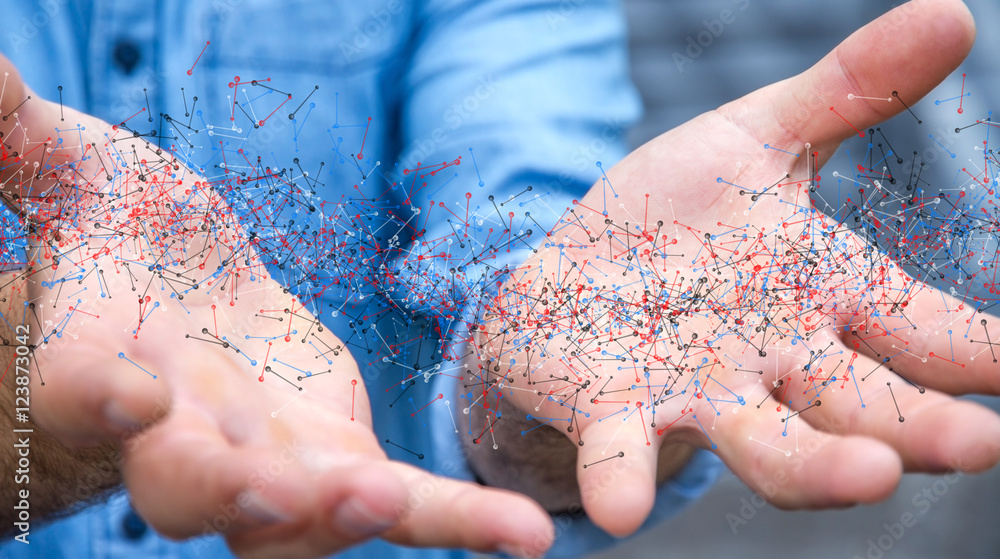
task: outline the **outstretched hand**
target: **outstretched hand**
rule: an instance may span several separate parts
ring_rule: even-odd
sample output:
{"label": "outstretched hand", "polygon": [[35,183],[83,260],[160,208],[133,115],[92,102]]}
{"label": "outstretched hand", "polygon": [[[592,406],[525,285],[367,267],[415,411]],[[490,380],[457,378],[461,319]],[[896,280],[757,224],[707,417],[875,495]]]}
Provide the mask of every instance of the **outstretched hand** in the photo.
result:
{"label": "outstretched hand", "polygon": [[31,416],[68,446],[122,440],[124,479],[135,507],[159,532],[177,539],[219,531],[240,556],[310,557],[328,554],[377,535],[405,545],[542,551],[551,543],[551,523],[541,509],[525,497],[438,477],[408,465],[388,460],[372,431],[370,411],[359,369],[340,343],[298,300],[268,276],[252,241],[214,185],[165,152],[120,128],[42,100],[29,92],[7,60],[0,60],[5,72],[2,173],[4,201],[30,223],[31,262],[13,284],[28,299],[24,311],[41,376],[32,375]]}
{"label": "outstretched hand", "polygon": [[[579,446],[577,474],[585,510],[597,524],[616,536],[631,533],[642,523],[653,506],[658,449],[667,442],[683,442],[714,450],[743,481],[783,508],[832,507],[879,501],[891,495],[903,471],[984,470],[1000,461],[1000,418],[985,408],[949,395],[1000,392],[1000,368],[973,343],[951,344],[943,332],[951,328],[983,337],[983,315],[909,275],[858,233],[867,210],[863,191],[851,219],[840,223],[819,213],[810,203],[810,188],[822,188],[817,172],[842,140],[896,114],[925,95],[965,58],[974,40],[974,21],[958,0],[923,0],[902,6],[858,31],[807,72],[755,92],[653,139],[617,165],[551,230],[543,249],[515,271],[486,311],[477,340],[484,360],[476,379],[530,418],[559,429]],[[991,318],[990,333],[1000,332],[1000,321]]]}

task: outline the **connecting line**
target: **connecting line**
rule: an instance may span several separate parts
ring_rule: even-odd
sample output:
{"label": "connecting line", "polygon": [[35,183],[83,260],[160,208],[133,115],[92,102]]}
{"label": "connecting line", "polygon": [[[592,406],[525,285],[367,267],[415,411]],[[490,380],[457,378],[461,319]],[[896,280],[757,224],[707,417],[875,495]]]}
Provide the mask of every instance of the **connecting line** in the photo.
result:
{"label": "connecting line", "polygon": [[587,464],[582,465],[583,469],[611,460],[624,457],[625,453],[623,451],[619,451],[618,453],[610,457]]}
{"label": "connecting line", "polygon": [[717,445],[713,442],[711,438],[698,418],[697,414],[693,414],[693,418],[701,429],[710,443],[713,450],[718,449]]}
{"label": "connecting line", "polygon": [[545,419],[546,421],[529,429],[525,431],[521,431],[521,435],[524,436],[528,433],[540,427],[551,424],[554,421],[565,421],[569,422],[572,419],[564,418],[542,418],[534,417],[529,414],[526,417],[527,420],[540,420]]}
{"label": "connecting line", "polygon": [[157,375],[150,372],[127,357],[124,352],[120,352],[118,355],[119,358],[127,361],[139,369],[146,373],[154,379],[158,379]]}

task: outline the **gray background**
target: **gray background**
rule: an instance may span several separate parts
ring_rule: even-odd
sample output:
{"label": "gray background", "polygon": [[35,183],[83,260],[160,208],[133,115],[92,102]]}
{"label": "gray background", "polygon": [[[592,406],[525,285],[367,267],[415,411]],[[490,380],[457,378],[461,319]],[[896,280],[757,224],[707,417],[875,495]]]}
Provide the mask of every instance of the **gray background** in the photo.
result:
{"label": "gray background", "polygon": [[[955,483],[936,487],[943,494],[924,515],[912,500],[925,489],[933,490],[937,476],[907,475],[892,499],[879,505],[824,512],[783,512],[766,505],[734,534],[726,514],[740,515],[741,499],[750,499],[752,492],[728,472],[703,500],[659,528],[595,558],[698,557],[754,559],[780,557],[840,558],[869,557],[877,559],[882,551],[869,546],[887,533],[883,525],[897,523],[905,512],[914,514],[916,523],[881,556],[889,558],[1000,558],[1000,468],[985,474],[959,477]],[[701,21],[716,19],[724,8],[734,9],[734,0],[683,1],[626,0],[630,28],[633,76],[647,105],[644,119],[628,136],[634,147],[720,104],[806,69],[854,30],[898,3],[879,0],[839,0],[835,2],[751,0],[745,10],[736,12],[735,20],[696,58],[679,72],[671,54],[685,52],[687,36],[695,37],[706,28]],[[978,22],[979,35],[974,51],[962,69],[968,73],[967,115],[983,115],[991,100],[990,91],[1000,92],[995,64],[989,59],[1000,53],[1000,39],[994,31],[1000,20],[1000,8],[994,0],[967,0]],[[927,133],[947,128],[953,113],[934,106],[933,99],[947,98],[934,92],[914,109],[924,122],[919,129],[907,114],[892,123],[900,132],[889,137],[911,140],[907,149],[894,145],[901,153],[927,148]],[[825,172],[847,168],[842,157],[827,165]],[[953,75],[944,86],[947,91],[961,87]],[[982,398],[982,402],[998,410],[996,399]]]}

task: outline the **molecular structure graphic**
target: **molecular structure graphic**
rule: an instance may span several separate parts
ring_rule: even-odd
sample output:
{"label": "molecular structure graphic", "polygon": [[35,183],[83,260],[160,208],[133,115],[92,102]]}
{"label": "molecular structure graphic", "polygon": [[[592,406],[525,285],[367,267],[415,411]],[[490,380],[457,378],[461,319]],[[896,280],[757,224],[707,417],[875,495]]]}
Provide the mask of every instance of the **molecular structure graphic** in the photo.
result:
{"label": "molecular structure graphic", "polygon": [[[4,116],[0,176],[7,213],[0,245],[7,286],[26,294],[26,305],[0,304],[6,323],[32,325],[35,370],[44,384],[46,357],[90,332],[154,344],[182,328],[173,351],[218,345],[263,385],[277,383],[290,391],[288,405],[318,382],[352,394],[351,416],[360,379],[338,376],[336,355],[395,367],[371,389],[393,394],[392,409],[372,410],[425,424],[421,412],[447,403],[455,426],[483,444],[498,422],[514,416],[562,430],[583,447],[587,425],[614,422],[619,430],[641,430],[648,445],[675,428],[700,433],[713,449],[715,434],[733,415],[756,414],[795,438],[799,415],[857,407],[889,410],[891,421],[905,422],[907,410],[896,402],[901,391],[926,391],[905,375],[906,367],[932,362],[958,372],[976,360],[997,361],[1000,347],[998,267],[1000,263],[1000,163],[990,143],[991,117],[955,113],[957,137],[976,139],[966,152],[952,152],[931,135],[957,166],[953,185],[930,184],[915,153],[892,149],[903,141],[880,128],[861,130],[851,147],[854,167],[821,174],[813,146],[760,146],[761,155],[787,157],[787,167],[763,182],[743,175],[709,176],[683,190],[713,192],[697,211],[674,212],[675,197],[654,185],[629,184],[597,162],[595,187],[579,201],[537,184],[505,197],[491,196],[480,175],[474,146],[446,161],[391,167],[364,151],[370,121],[350,124],[364,133],[357,143],[331,137],[333,155],[317,169],[304,169],[299,159],[279,162],[253,150],[253,137],[284,117],[302,126],[315,104],[335,102],[328,91],[286,92],[269,79],[242,81],[237,76],[230,87],[229,105],[229,122],[205,122],[197,98],[182,91],[185,117],[139,113],[108,127],[92,119],[45,131],[25,125],[31,111],[62,111],[62,106],[27,97]],[[408,398],[408,389],[437,375],[455,375],[464,388],[455,409],[444,393],[425,402]],[[357,181],[329,197],[324,165],[354,167]],[[143,351],[124,342],[110,355],[155,378],[143,364]],[[323,321],[349,322],[352,334],[338,340]],[[611,439],[593,465],[624,456]],[[903,103],[897,92],[867,92],[887,102]],[[468,191],[457,199],[439,198],[442,192]]]}

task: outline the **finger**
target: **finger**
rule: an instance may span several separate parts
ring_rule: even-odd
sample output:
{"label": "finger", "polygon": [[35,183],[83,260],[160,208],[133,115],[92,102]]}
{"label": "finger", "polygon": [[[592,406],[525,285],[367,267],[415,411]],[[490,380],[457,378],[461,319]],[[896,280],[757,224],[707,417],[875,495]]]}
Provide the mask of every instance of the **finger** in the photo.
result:
{"label": "finger", "polygon": [[651,426],[653,419],[649,408],[638,402],[611,416],[592,421],[584,427],[580,435],[584,444],[578,448],[577,473],[583,506],[589,518],[598,526],[614,536],[623,537],[635,532],[649,516],[655,502],[658,450],[662,440]]}
{"label": "finger", "polygon": [[[970,51],[975,35],[975,26],[970,12],[960,0],[916,0],[896,8],[854,33],[814,66],[802,74],[762,89],[720,109],[757,137],[798,146],[810,141],[814,148],[822,147],[821,156],[828,157],[837,143],[905,110],[903,103],[913,105],[957,67]],[[855,98],[849,99],[847,95],[884,98],[875,100]]]}
{"label": "finger", "polygon": [[[551,544],[554,536],[549,516],[528,498],[506,491],[483,488],[474,484],[440,477],[399,462],[385,462],[339,470],[319,483],[315,491],[333,497],[323,520],[304,529],[284,526],[237,533],[227,538],[232,551],[247,559],[281,557],[292,559],[324,556],[376,535],[397,544],[418,547],[461,548],[484,552],[502,551],[519,556],[543,554]],[[386,486],[394,481],[401,484],[403,495],[399,499],[394,490],[386,492]]]}
{"label": "finger", "polygon": [[[47,359],[55,350],[51,348],[36,354],[43,377],[32,375],[34,402],[31,415],[43,428],[63,443],[72,446],[88,445],[113,439],[123,439],[153,425],[167,414],[171,406],[170,392],[165,381],[146,373],[112,353],[93,346],[73,348],[72,357]],[[146,370],[157,370],[147,365]]]}
{"label": "finger", "polygon": [[403,513],[409,496],[405,485],[394,465],[380,457],[372,459],[358,457],[352,463],[331,468],[316,479],[312,490],[318,496],[317,513],[300,523],[287,523],[265,526],[258,529],[238,531],[227,536],[227,543],[235,554],[247,559],[277,557],[290,559],[326,556],[376,536],[397,525],[403,520]]}
{"label": "finger", "polygon": [[991,468],[1000,460],[1000,417],[988,409],[975,403],[956,400],[936,391],[910,385],[878,361],[857,353],[848,355],[849,365],[831,368],[843,371],[840,375],[820,371],[806,383],[797,375],[788,376],[793,391],[803,396],[797,408],[810,425],[833,433],[869,436],[888,444],[900,455],[906,470],[934,472],[953,470],[976,472]]}
{"label": "finger", "polygon": [[288,447],[234,447],[224,438],[214,420],[197,407],[176,406],[171,415],[157,426],[127,441],[123,446],[123,476],[136,510],[160,532],[171,538],[185,538],[206,533],[224,533],[271,524],[287,523],[304,516],[316,506],[316,496],[309,486],[309,479],[299,457]]}
{"label": "finger", "polygon": [[784,405],[768,398],[759,409],[750,404],[721,411],[711,436],[717,447],[716,452],[737,476],[776,506],[789,509],[834,507],[876,502],[889,498],[903,474],[899,456],[888,445],[867,437],[842,436],[821,432],[792,414],[786,399],[796,400],[786,393]]}
{"label": "finger", "polygon": [[382,536],[389,541],[406,546],[460,548],[483,552],[501,551],[518,556],[540,556],[551,546],[554,539],[554,529],[550,517],[538,504],[519,494],[504,490],[483,487],[470,483],[437,476],[409,465],[393,462],[397,475],[408,484],[409,494],[406,506],[402,511],[403,520],[400,525],[388,531]]}
{"label": "finger", "polygon": [[[0,145],[0,191],[9,196],[3,196],[3,202],[11,206],[14,211],[19,211],[15,201],[27,194],[27,189],[33,189],[34,194],[45,191],[52,182],[48,175],[39,171],[40,153],[32,157],[31,148],[45,140],[46,136],[60,124],[58,113],[52,111],[52,104],[40,98],[25,85],[19,73],[6,57],[0,54],[0,77],[3,81],[3,90],[0,96],[0,134],[2,138]],[[26,130],[34,131],[29,137]]]}
{"label": "finger", "polygon": [[[29,91],[15,66],[4,55],[0,54],[0,73],[3,79],[3,94],[0,98],[0,129],[5,139],[9,137],[10,133],[15,127],[17,122],[12,116],[25,99]],[[12,147],[3,151],[5,161],[9,157],[14,157],[11,152]],[[6,167],[0,171],[6,180]],[[9,141],[4,142],[9,145]]]}
{"label": "finger", "polygon": [[[841,317],[842,322],[848,324],[840,332],[845,344],[879,361],[888,359],[888,366],[915,383],[951,394],[977,393],[1000,394],[1000,367],[996,366],[1000,353],[1000,319],[986,314],[939,290],[915,280],[897,266],[885,265],[877,276],[869,279],[868,283],[852,291],[850,313]],[[863,242],[855,238],[853,242],[859,246]]]}

